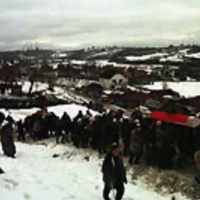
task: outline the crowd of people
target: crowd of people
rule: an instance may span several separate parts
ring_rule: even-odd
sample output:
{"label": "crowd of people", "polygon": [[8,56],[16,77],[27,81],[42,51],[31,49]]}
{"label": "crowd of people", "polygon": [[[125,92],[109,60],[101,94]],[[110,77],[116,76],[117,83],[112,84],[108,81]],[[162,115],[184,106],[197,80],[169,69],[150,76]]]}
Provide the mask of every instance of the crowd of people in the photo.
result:
{"label": "crowd of people", "polygon": [[[138,112],[133,113],[129,118],[123,116],[123,111],[120,110],[116,111],[111,110],[100,115],[92,116],[89,110],[84,115],[81,110],[72,120],[65,110],[61,118],[60,118],[51,112],[49,113],[46,108],[44,108],[30,116],[27,116],[24,121],[20,120],[16,123],[16,131],[18,135],[18,140],[25,141],[27,134],[35,140],[45,138],[55,135],[57,144],[58,143],[72,142],[76,147],[86,148],[90,147],[97,150],[99,154],[103,154],[107,152],[112,143],[119,143],[120,139],[123,143],[123,156],[129,156],[129,164],[138,164],[142,161],[149,165],[157,163],[160,168],[182,167],[183,163],[193,156],[195,151],[199,148],[200,144],[199,127],[195,128],[191,128],[142,117]],[[1,128],[1,140],[4,141],[4,136],[8,128],[6,127],[12,127],[14,121],[10,116],[6,118],[0,116],[3,119],[1,123],[6,120],[8,123]]]}
{"label": "crowd of people", "polygon": [[[138,112],[133,112],[129,118],[123,116],[123,111],[120,110],[116,111],[110,110],[99,115],[93,116],[92,115],[89,110],[84,115],[81,110],[72,120],[65,110],[61,118],[57,117],[54,113],[49,113],[45,107],[43,109],[26,118],[22,124],[22,120],[15,123],[17,126],[18,140],[25,141],[27,132],[34,140],[49,137],[53,135],[56,136],[56,142],[59,143],[71,142],[78,148],[89,148],[96,149],[101,154],[107,153],[103,164],[102,171],[104,175],[105,188],[104,189],[104,199],[109,199],[108,195],[110,190],[113,188],[117,188],[117,194],[116,199],[120,200],[123,195],[124,191],[123,183],[126,183],[126,178],[122,160],[118,157],[122,156],[129,157],[128,161],[130,165],[134,164],[138,164],[142,162],[147,165],[157,165],[161,169],[169,169],[183,167],[188,158],[195,158],[194,160],[199,166],[200,161],[199,157],[200,153],[200,144],[199,127],[195,128],[191,128],[142,117],[142,115]],[[4,118],[0,121],[1,125],[5,119],[6,120],[6,124],[2,126],[0,133],[2,146],[4,154],[13,158],[15,157],[16,150],[13,137],[13,126],[14,120],[10,117]],[[198,183],[200,183],[200,174],[195,178]],[[117,172],[111,173],[112,169]]]}

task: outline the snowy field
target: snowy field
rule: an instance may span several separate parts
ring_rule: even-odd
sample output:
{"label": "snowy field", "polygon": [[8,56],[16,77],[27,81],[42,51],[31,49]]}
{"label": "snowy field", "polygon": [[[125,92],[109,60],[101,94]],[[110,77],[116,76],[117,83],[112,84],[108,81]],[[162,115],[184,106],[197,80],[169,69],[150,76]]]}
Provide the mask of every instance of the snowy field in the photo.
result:
{"label": "snowy field", "polygon": [[[186,98],[190,97],[199,96],[200,94],[200,82],[165,82],[167,87],[167,89],[171,89],[179,93],[180,95],[185,97]],[[152,85],[145,85],[142,87],[155,90],[161,90],[163,87],[163,82],[154,82],[154,84]]]}
{"label": "snowy field", "polygon": [[[87,149],[76,149],[75,147],[68,145],[56,145],[55,141],[44,145],[28,144],[17,142],[15,143],[17,151],[16,159],[14,159],[4,156],[0,147],[0,166],[6,173],[0,175],[0,196],[2,200],[91,200],[102,200],[102,195],[103,185],[101,169],[103,158],[99,158],[98,153]],[[131,170],[128,173],[128,184],[124,186],[126,187],[125,194],[123,200],[171,200],[171,195],[162,196],[146,188],[139,179],[136,185],[131,183]],[[75,117],[79,110],[82,110],[84,114],[88,108],[74,104],[70,105],[67,105],[48,107],[48,111],[53,111],[60,117],[64,111],[67,111],[71,118]],[[16,120],[23,119],[28,115],[38,110],[36,107],[32,109],[25,109],[17,110],[11,109],[7,111],[3,109],[0,110],[7,114],[11,114]],[[176,196],[178,200],[184,200],[188,199],[178,194]],[[55,158],[52,156],[57,153],[59,156]],[[94,115],[98,114],[96,112],[92,111],[90,111]],[[89,156],[89,161],[84,157]],[[112,192],[111,194],[111,200],[112,198]]]}

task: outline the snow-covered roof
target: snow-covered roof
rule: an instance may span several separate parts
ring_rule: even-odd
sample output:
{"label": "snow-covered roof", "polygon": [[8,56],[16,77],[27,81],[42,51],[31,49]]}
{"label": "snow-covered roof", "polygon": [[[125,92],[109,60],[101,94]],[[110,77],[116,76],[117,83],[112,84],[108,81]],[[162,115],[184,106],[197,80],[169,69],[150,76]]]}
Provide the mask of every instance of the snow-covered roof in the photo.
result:
{"label": "snow-covered roof", "polygon": [[181,53],[185,54],[191,49],[183,49],[178,51]]}
{"label": "snow-covered roof", "polygon": [[88,61],[80,60],[71,60],[71,64],[82,65],[86,64],[87,62]]}
{"label": "snow-covered roof", "polygon": [[18,64],[19,62],[19,61],[15,59],[14,62],[14,64]]}
{"label": "snow-covered roof", "polygon": [[[32,92],[39,91],[41,91],[46,89],[50,86],[48,84],[44,83],[35,82],[32,89]],[[31,85],[31,83],[27,81],[24,82],[19,84],[23,85],[22,86],[22,92],[27,93],[28,93],[29,89]]]}
{"label": "snow-covered roof", "polygon": [[51,57],[62,58],[67,57],[67,53],[55,53],[51,55]]}
{"label": "snow-covered roof", "polygon": [[150,91],[140,88],[139,88],[132,86],[129,85],[126,87],[132,91],[135,91],[145,93],[147,94],[151,92]]}
{"label": "snow-covered roof", "polygon": [[186,77],[186,81],[195,81],[197,80],[188,76]]}
{"label": "snow-covered roof", "polygon": [[103,92],[108,95],[113,94],[124,94],[124,91],[115,90],[115,91],[108,90],[104,90]]}
{"label": "snow-covered roof", "polygon": [[55,62],[48,65],[50,66],[54,69],[57,69],[59,64],[61,63],[63,65],[67,65],[69,63],[66,61],[62,62]]}
{"label": "snow-covered roof", "polygon": [[109,90],[105,90],[103,91],[105,94],[109,94],[108,95],[112,93],[114,91]]}
{"label": "snow-covered roof", "polygon": [[7,61],[6,63],[8,66],[12,66],[11,62]]}
{"label": "snow-covered roof", "polygon": [[53,69],[57,69],[59,64],[59,62],[56,63],[49,64],[49,67],[50,65]]}

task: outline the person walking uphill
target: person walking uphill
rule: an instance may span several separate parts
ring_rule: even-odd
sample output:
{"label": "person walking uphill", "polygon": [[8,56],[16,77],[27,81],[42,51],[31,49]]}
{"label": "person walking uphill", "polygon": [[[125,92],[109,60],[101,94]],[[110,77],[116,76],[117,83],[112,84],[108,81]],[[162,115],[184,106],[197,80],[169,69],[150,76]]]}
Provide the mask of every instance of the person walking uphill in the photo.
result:
{"label": "person walking uphill", "polygon": [[106,156],[103,162],[102,169],[103,176],[103,180],[105,184],[103,192],[103,198],[106,200],[110,200],[109,196],[110,190],[116,189],[117,190],[117,194],[116,195],[115,200],[121,200],[124,193],[124,183],[127,183],[126,173],[121,155],[120,148],[115,142],[112,146],[111,150]]}

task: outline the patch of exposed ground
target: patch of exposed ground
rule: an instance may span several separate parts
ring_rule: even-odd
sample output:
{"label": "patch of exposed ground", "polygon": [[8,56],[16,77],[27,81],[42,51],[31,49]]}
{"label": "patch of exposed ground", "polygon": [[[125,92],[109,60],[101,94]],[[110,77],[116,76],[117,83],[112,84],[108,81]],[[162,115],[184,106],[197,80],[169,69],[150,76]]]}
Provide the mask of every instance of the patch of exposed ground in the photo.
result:
{"label": "patch of exposed ground", "polygon": [[155,167],[148,167],[144,165],[134,165],[128,168],[132,169],[131,170],[132,179],[135,180],[140,179],[141,182],[145,184],[146,187],[158,193],[165,194],[173,194],[180,193],[189,198],[189,199],[196,200],[200,199],[200,185],[196,183],[194,179],[195,173],[196,172],[194,167],[189,168],[191,169],[171,170],[159,170]]}

